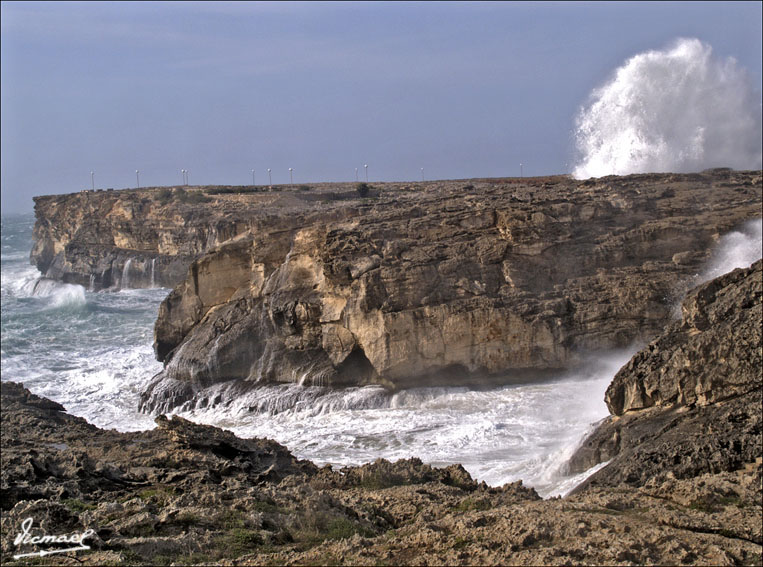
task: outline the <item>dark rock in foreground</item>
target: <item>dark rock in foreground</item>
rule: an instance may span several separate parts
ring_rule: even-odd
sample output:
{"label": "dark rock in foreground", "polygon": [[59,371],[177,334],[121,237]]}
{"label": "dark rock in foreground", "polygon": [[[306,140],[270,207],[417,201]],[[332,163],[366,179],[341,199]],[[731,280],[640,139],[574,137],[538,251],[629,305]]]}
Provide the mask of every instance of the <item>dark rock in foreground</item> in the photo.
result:
{"label": "dark rock in foreground", "polygon": [[739,470],[762,455],[763,351],[763,261],[758,261],[749,268],[736,270],[700,286],[689,293],[682,306],[683,320],[669,326],[663,334],[638,353],[618,372],[605,395],[612,414],[582,446],[571,462],[572,470],[583,471],[599,462],[611,460],[607,467],[588,480],[589,484],[614,486],[623,483],[642,485],[667,470],[677,478],[690,478],[701,474]]}

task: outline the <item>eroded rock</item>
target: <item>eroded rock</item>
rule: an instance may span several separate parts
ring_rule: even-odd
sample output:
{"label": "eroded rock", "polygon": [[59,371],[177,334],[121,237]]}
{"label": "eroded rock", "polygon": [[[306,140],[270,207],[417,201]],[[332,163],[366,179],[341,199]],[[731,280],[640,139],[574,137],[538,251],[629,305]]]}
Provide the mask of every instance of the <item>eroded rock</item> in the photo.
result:
{"label": "eroded rock", "polygon": [[679,175],[639,175],[581,182],[562,177],[478,182],[470,193],[451,182],[430,182],[415,193],[389,183],[375,200],[334,202],[321,215],[300,211],[272,219],[209,252],[191,265],[188,276],[163,303],[155,329],[156,353],[166,366],[141,396],[141,409],[154,412],[195,405],[214,384],[293,382],[331,386],[380,384],[390,388],[530,380],[579,364],[579,352],[617,348],[652,339],[670,319],[674,296],[690,285],[718,236],[760,212],[760,176],[754,172],[735,172],[732,177],[715,178],[712,173]]}

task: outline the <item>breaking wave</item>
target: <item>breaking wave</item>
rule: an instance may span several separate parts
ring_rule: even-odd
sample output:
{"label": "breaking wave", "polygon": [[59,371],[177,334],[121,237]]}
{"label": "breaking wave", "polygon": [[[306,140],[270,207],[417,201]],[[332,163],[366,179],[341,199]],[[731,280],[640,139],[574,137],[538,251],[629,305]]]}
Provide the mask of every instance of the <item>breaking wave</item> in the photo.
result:
{"label": "breaking wave", "polygon": [[763,219],[759,218],[747,222],[739,230],[733,231],[721,237],[705,271],[700,276],[699,283],[711,280],[738,268],[745,268],[761,258],[763,247]]}
{"label": "breaking wave", "polygon": [[763,161],[761,99],[747,73],[733,58],[721,59],[713,56],[711,47],[697,39],[679,39],[666,50],[641,53],[627,60],[607,83],[592,92],[588,105],[581,109],[576,119],[575,143],[581,159],[573,171],[573,177],[580,179],[610,175],[655,172],[691,172],[716,167],[728,167],[736,169],[760,169]]}

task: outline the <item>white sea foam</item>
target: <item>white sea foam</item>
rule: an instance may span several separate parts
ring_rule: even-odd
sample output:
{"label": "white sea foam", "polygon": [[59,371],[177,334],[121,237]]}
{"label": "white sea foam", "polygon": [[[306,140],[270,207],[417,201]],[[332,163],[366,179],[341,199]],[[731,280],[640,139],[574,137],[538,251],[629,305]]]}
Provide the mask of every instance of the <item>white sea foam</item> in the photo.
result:
{"label": "white sea foam", "polygon": [[[85,288],[79,285],[62,283],[46,278],[39,278],[34,283],[31,290],[31,297],[48,298],[48,306],[52,308],[71,307],[84,306],[87,302],[85,295]],[[28,283],[25,291],[29,289]]]}
{"label": "white sea foam", "polygon": [[755,90],[748,75],[733,58],[721,59],[714,56],[711,47],[697,39],[679,39],[666,49],[638,54],[625,62],[603,86],[594,90],[587,105],[579,111],[576,121],[575,142],[581,158],[573,171],[573,176],[580,179],[615,174],[619,175],[649,172],[692,172],[714,167],[729,167],[737,169],[759,169],[763,160],[760,93]]}
{"label": "white sea foam", "polygon": [[[584,369],[547,382],[481,390],[462,388],[422,388],[390,393],[377,386],[334,390],[296,384],[266,385],[230,397],[229,403],[210,407],[204,404],[181,414],[194,420],[227,428],[242,436],[268,437],[283,443],[300,458],[308,458],[320,464],[357,465],[382,457],[393,460],[415,456],[436,467],[460,462],[477,479],[496,485],[521,479],[545,496],[564,494],[587,476],[565,476],[565,463],[595,423],[608,414],[602,398],[615,373],[633,352],[629,351],[599,358]],[[71,414],[82,416],[97,425],[126,431],[153,428],[152,417],[136,413],[138,397],[153,374],[161,369],[151,350],[152,330],[158,305],[168,290],[123,290],[118,293],[92,293],[52,283],[38,283],[38,296],[33,295],[39,274],[21,254],[17,258],[3,254],[2,378],[21,381],[33,391],[62,403]],[[761,223],[738,231],[744,238],[729,234],[720,239],[718,256],[735,257],[739,249],[760,249]],[[85,299],[84,307],[75,300],[75,309],[49,309],[56,294],[69,293]],[[238,385],[223,384],[208,389],[209,399],[223,397]],[[746,239],[757,234],[757,242]]]}
{"label": "white sea foam", "polygon": [[[461,388],[417,388],[392,394],[376,386],[335,390],[294,384],[261,386],[233,398],[227,406],[199,407],[181,414],[192,420],[227,428],[242,436],[268,437],[283,443],[299,457],[337,466],[356,465],[382,457],[391,460],[416,456],[437,467],[459,462],[477,479],[496,485],[521,479],[544,495],[562,494],[577,483],[565,474],[564,465],[593,424],[607,415],[604,392],[616,370],[628,359],[632,350],[599,357],[583,369],[541,384],[524,384],[484,390]],[[220,385],[207,391],[209,399],[214,399],[233,386]]]}
{"label": "white sea foam", "polygon": [[722,236],[712,256],[708,266],[699,277],[699,284],[739,268],[746,268],[762,257],[763,245],[763,219],[759,218],[748,222],[738,230]]}

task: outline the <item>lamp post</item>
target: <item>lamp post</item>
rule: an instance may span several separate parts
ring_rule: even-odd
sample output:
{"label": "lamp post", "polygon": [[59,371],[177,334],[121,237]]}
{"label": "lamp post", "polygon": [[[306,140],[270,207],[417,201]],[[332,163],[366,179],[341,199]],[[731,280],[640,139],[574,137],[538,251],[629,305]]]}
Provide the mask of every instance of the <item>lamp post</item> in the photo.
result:
{"label": "lamp post", "polygon": [[253,169],[251,170],[252,176],[252,185],[254,186],[256,185],[255,180],[255,169]]}
{"label": "lamp post", "polygon": [[523,176],[523,165],[524,164],[520,163],[520,178],[524,177]]}
{"label": "lamp post", "polygon": [[181,169],[181,185],[185,185],[185,169]]}
{"label": "lamp post", "polygon": [[356,182],[358,182],[359,181],[358,176],[358,169],[356,166],[355,170]]}
{"label": "lamp post", "polygon": [[189,182],[189,170],[185,170],[185,185],[188,186]]}
{"label": "lamp post", "polygon": [[422,183],[424,180],[424,168],[421,168],[421,173]]}
{"label": "lamp post", "polygon": [[135,173],[136,173],[137,187],[138,188],[140,188],[139,173],[140,173],[139,170],[136,170]]}
{"label": "lamp post", "polygon": [[90,174],[91,176],[91,189],[94,190],[94,171],[91,170]]}
{"label": "lamp post", "polygon": [[293,168],[290,167],[289,169],[290,177],[290,184],[293,184]]}
{"label": "lamp post", "polygon": [[271,169],[269,168],[266,170],[268,171],[269,179],[269,185],[272,186],[272,182]]}
{"label": "lamp post", "polygon": [[365,172],[366,182],[368,182],[368,165],[366,164],[364,164]]}

